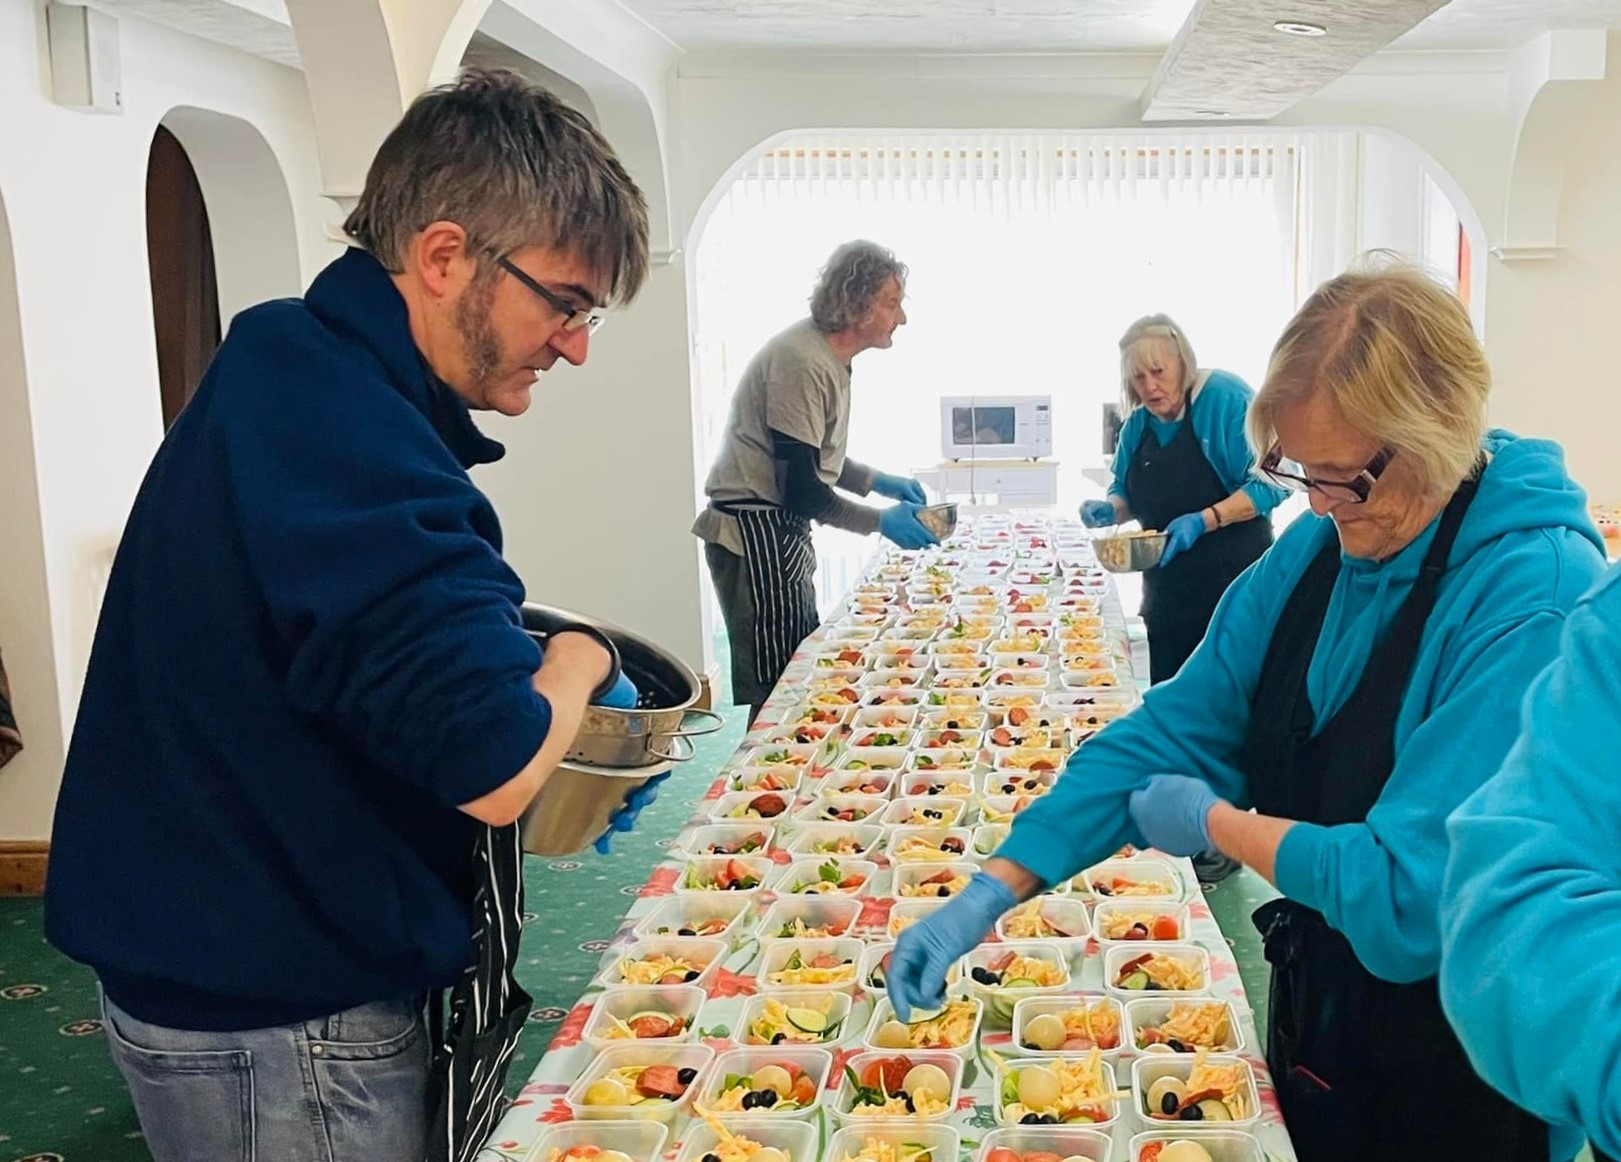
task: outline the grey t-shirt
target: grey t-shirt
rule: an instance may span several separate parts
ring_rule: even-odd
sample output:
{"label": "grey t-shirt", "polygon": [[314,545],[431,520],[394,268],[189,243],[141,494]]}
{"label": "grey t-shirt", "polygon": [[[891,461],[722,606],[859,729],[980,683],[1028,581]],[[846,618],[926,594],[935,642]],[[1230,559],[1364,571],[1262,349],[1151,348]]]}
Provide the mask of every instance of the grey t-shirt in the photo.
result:
{"label": "grey t-shirt", "polygon": [[[865,496],[871,489],[877,472],[846,458],[850,401],[850,373],[809,318],[797,322],[768,341],[745,368],[737,389],[717,459],[706,481],[705,491],[710,500],[724,504],[781,506],[785,500],[786,464],[774,457],[772,430],[819,450],[818,473],[823,482]],[[735,519],[710,507],[701,513],[692,531],[705,541],[718,543],[741,555],[742,545]],[[826,522],[859,533],[876,532],[878,511],[842,500],[825,518]]]}

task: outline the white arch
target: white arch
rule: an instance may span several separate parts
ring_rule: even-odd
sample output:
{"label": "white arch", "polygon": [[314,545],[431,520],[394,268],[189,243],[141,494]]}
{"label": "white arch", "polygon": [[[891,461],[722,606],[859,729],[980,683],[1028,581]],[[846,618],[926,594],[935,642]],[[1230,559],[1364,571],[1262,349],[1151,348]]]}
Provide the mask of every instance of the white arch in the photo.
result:
{"label": "white arch", "polygon": [[0,198],[0,497],[0,545],[4,546],[5,569],[0,569],[0,642],[11,685],[13,707],[26,747],[0,775],[5,788],[4,810],[0,810],[0,839],[37,840],[48,835],[64,756],[64,744],[53,641],[31,408],[27,383],[16,275],[4,202]]}
{"label": "white arch", "polygon": [[256,127],[246,120],[202,108],[178,105],[161,117],[160,124],[176,136],[189,157],[203,195],[212,236],[221,321],[224,326],[241,310],[268,299],[298,295],[302,287],[297,233],[288,183],[271,147]]}

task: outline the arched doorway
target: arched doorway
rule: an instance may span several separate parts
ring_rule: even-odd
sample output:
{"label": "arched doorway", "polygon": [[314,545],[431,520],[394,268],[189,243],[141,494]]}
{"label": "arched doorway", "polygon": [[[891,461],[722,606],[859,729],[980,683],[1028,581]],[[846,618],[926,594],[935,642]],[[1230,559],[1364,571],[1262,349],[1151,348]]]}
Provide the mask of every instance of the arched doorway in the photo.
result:
{"label": "arched doorway", "polygon": [[146,199],[148,252],[163,421],[167,431],[189,399],[220,342],[221,330],[218,287],[212,237],[201,186],[184,146],[166,127],[157,127],[149,155]]}

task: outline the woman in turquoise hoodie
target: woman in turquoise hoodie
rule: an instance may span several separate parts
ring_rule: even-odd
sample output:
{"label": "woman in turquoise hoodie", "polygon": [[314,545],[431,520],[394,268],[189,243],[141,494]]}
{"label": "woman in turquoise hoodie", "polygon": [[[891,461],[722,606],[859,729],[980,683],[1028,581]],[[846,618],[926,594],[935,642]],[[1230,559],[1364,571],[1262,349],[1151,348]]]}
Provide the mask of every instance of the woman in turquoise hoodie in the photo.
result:
{"label": "woman in turquoise hoodie", "polygon": [[1205,638],[1181,672],[1079,751],[1055,789],[1019,816],[1007,841],[964,892],[899,939],[889,980],[898,1014],[938,1001],[948,965],[983,939],[1001,912],[1132,842],[1183,855],[1215,847],[1272,879],[1284,896],[1256,912],[1274,969],[1267,1057],[1301,1162],[1522,1162],[1549,1157],[1546,1127],[1511,1106],[1477,1078],[1441,1011],[1434,981],[1441,957],[1436,905],[1446,854],[1445,817],[1502,761],[1516,732],[1503,707],[1554,654],[1564,617],[1603,568],[1599,539],[1556,445],[1483,430],[1490,375],[1463,305],[1418,271],[1395,268],[1344,275],[1319,288],[1284,332],[1249,417],[1251,439],[1274,481],[1309,488],[1314,516],[1301,518],[1224,595]]}
{"label": "woman in turquoise hoodie", "polygon": [[1440,983],[1446,1011],[1481,1074],[1502,1092],[1558,1127],[1556,1158],[1574,1156],[1584,1130],[1601,1157],[1621,1158],[1621,980],[1615,969],[1621,944],[1621,778],[1617,778],[1621,745],[1621,570],[1616,570],[1578,607],[1566,624],[1560,656],[1536,680],[1524,704],[1521,735],[1500,771],[1460,806],[1447,823],[1451,849],[1441,899],[1443,950]]}

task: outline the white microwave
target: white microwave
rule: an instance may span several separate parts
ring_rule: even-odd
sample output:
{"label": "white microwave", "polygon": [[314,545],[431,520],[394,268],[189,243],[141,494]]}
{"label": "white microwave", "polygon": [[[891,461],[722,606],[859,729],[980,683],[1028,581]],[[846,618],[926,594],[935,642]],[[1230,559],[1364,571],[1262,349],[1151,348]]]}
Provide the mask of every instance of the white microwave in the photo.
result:
{"label": "white microwave", "polygon": [[941,398],[941,442],[943,458],[951,460],[976,459],[1035,459],[1050,455],[1052,451],[1051,396],[960,396]]}

